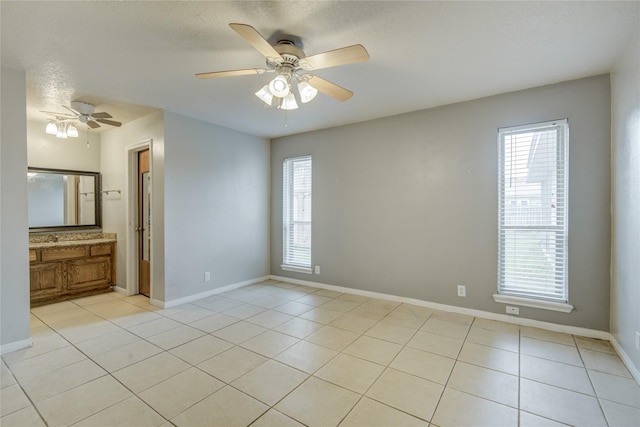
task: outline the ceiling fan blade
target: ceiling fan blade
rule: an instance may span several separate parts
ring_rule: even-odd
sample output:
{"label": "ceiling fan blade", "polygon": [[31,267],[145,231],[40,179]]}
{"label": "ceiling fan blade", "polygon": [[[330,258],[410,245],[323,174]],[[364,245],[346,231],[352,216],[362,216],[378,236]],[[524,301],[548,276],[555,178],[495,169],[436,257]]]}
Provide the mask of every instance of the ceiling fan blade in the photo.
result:
{"label": "ceiling fan blade", "polygon": [[316,89],[321,92],[338,100],[343,102],[348,100],[353,96],[353,92],[346,89],[331,82],[321,78],[317,76],[311,76],[308,81],[309,84]]}
{"label": "ceiling fan blade", "polygon": [[196,74],[196,77],[200,79],[205,79],[221,77],[239,76],[243,75],[260,74],[272,71],[270,70],[255,68],[250,69],[232,70],[226,71],[222,71],[203,73]]}
{"label": "ceiling fan blade", "polygon": [[306,70],[314,70],[353,63],[367,61],[369,57],[368,53],[364,47],[359,44],[313,55],[300,59],[300,65]]}
{"label": "ceiling fan blade", "polygon": [[108,113],[106,112],[99,112],[91,114],[92,117],[96,119],[100,118],[101,119],[108,119],[113,117]]}
{"label": "ceiling fan blade", "polygon": [[88,123],[87,124],[90,128],[95,129],[100,127],[100,125],[94,121],[90,120],[86,122]]}
{"label": "ceiling fan blade", "polygon": [[267,40],[262,37],[255,28],[249,25],[236,23],[230,23],[229,26],[248,42],[266,58],[271,58],[282,59],[281,56]]}
{"label": "ceiling fan blade", "polygon": [[67,113],[63,113],[47,111],[40,110],[40,112],[53,115],[57,117],[65,117],[74,118],[76,117],[75,113],[74,115]]}
{"label": "ceiling fan blade", "polygon": [[63,107],[75,114],[75,115],[79,116],[83,115],[81,113],[71,108],[64,105],[61,106]]}
{"label": "ceiling fan blade", "polygon": [[[123,124],[121,123],[116,121],[104,119],[97,118],[99,119],[96,119],[97,122],[113,126],[118,127],[119,127]],[[87,123],[91,123],[93,122],[89,122]]]}

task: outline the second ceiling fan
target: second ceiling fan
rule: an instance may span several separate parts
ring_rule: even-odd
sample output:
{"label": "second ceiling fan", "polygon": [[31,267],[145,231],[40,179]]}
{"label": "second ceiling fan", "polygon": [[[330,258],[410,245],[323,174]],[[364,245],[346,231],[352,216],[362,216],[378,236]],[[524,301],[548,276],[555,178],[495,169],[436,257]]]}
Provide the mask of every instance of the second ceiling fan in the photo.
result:
{"label": "second ceiling fan", "polygon": [[358,44],[309,56],[291,39],[281,39],[273,46],[250,25],[234,23],[228,25],[248,42],[266,58],[266,68],[253,68],[236,70],[211,72],[195,74],[200,79],[270,73],[277,73],[276,77],[256,92],[256,96],[268,105],[272,105],[275,98],[278,108],[289,110],[298,108],[293,88],[297,87],[298,94],[301,102],[305,103],[311,101],[319,91],[340,101],[345,101],[352,97],[353,92],[308,72],[316,70],[368,60],[369,56],[365,48]]}

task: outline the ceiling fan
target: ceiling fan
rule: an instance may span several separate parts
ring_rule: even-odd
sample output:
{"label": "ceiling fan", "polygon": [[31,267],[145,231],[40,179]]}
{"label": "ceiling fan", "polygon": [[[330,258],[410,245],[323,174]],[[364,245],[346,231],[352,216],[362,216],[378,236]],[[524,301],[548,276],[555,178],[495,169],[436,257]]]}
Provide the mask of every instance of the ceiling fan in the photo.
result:
{"label": "ceiling fan", "polygon": [[249,25],[236,23],[232,23],[228,25],[248,42],[266,58],[266,68],[256,68],[202,73],[196,74],[197,78],[203,79],[223,77],[270,73],[274,72],[278,75],[256,93],[256,96],[268,105],[276,98],[278,108],[289,110],[298,108],[293,89],[295,82],[297,87],[300,100],[304,103],[311,101],[319,91],[340,101],[345,101],[352,97],[353,92],[308,72],[315,70],[369,60],[369,55],[365,48],[358,44],[309,56],[306,55],[293,36],[279,40],[275,45],[270,44],[256,29]]}
{"label": "ceiling fan", "polygon": [[123,124],[113,120],[108,120],[113,117],[107,112],[95,112],[95,106],[89,103],[80,101],[73,101],[70,108],[62,104],[62,107],[70,111],[73,114],[43,111],[45,113],[54,115],[58,121],[64,121],[77,120],[81,123],[87,124],[90,128],[95,129],[100,127],[100,124],[104,124],[119,127]]}

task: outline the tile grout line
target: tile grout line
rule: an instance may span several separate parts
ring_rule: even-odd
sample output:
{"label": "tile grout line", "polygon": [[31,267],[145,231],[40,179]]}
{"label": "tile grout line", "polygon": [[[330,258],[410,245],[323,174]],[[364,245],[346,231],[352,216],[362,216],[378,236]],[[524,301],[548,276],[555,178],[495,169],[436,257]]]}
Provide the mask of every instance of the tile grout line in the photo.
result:
{"label": "tile grout line", "polygon": [[610,425],[609,421],[604,410],[602,406],[601,400],[597,392],[587,368],[587,366],[585,362],[581,351],[579,346],[578,346],[576,341],[574,335],[571,335],[573,341],[577,352],[579,356],[588,379],[594,393],[594,398],[595,396],[597,403],[598,401],[598,406],[603,417],[608,426]]}
{"label": "tile grout line", "polygon": [[437,402],[430,420],[429,421],[431,424],[431,421],[434,417],[439,407],[441,402],[454,369],[459,360],[459,357],[463,347],[470,333],[472,327],[476,320],[474,316],[469,326],[461,347],[457,354],[450,372],[445,383],[441,394]]}
{"label": "tile grout line", "polygon": [[[23,385],[18,381],[13,372],[7,363],[6,364],[3,359],[5,366],[15,380],[16,385],[18,385],[20,389],[23,394],[27,399],[32,407],[36,412],[45,425],[47,426],[49,425],[35,404],[35,403],[23,387]],[[24,407],[12,412],[8,414],[2,414],[1,419],[8,415],[13,414],[17,412],[26,408],[28,408]],[[2,424],[0,421],[0,425]]]}
{"label": "tile grout line", "polygon": [[[73,424],[80,422],[84,420],[100,413],[110,408],[123,402],[131,397],[135,397],[139,400],[146,406],[161,417],[166,421],[170,421],[139,397],[137,392],[136,393],[112,374],[120,370],[118,370],[111,372],[106,369],[97,362],[87,354],[77,347],[76,344],[69,341],[66,337],[62,336],[69,344],[93,363],[94,363],[106,372],[106,374],[66,390],[62,393],[84,386],[84,385],[103,377],[109,376],[131,393],[132,395],[113,403],[113,404],[106,407],[79,420],[75,420]],[[39,319],[58,334],[58,331],[54,329],[48,324],[39,318]],[[154,355],[149,357],[134,363],[134,364],[148,359],[156,355]],[[95,314],[84,308],[84,306],[78,306],[81,308],[90,313]],[[111,322],[107,319],[105,319],[98,315],[96,316],[101,318],[113,324],[113,322]],[[117,327],[123,330],[127,330],[126,329],[114,324]],[[141,337],[137,337],[141,339]],[[88,340],[84,340],[83,342]],[[124,369],[125,367],[121,368]]]}
{"label": "tile grout line", "polygon": [[[412,335],[409,339],[392,359],[387,366],[383,366],[383,370],[376,377],[367,388],[360,396],[360,397],[353,406],[343,417],[338,423],[337,425],[343,422],[361,401],[366,397],[384,405],[418,419],[423,419],[401,409],[391,406],[372,397],[366,396],[366,394],[383,374],[388,369],[395,369],[390,366],[411,340],[432,315],[431,313],[421,324]],[[394,312],[402,305],[402,303],[397,305],[394,309],[368,329],[362,332],[358,338],[365,336],[364,333],[372,328]],[[376,363],[364,359],[358,358],[372,363]],[[430,419],[425,421],[430,422]],[[383,340],[381,340],[387,342],[389,341]],[[338,354],[342,354],[342,350],[341,352]]]}
{"label": "tile grout line", "polygon": [[[101,316],[86,308],[86,307],[94,304],[86,304],[81,306],[73,301],[69,301],[72,303],[78,308],[82,308],[84,312],[88,313],[110,323],[118,328],[117,330],[132,334],[134,336],[139,340],[146,342],[160,349],[159,353],[140,360],[136,362],[118,369],[113,372],[110,372],[105,369],[106,373],[105,375],[109,375],[113,378],[134,396],[141,401],[155,413],[156,413],[166,421],[173,425],[171,421],[160,414],[152,407],[141,399],[138,395],[138,393],[135,393],[123,383],[114,377],[113,373],[125,368],[141,362],[157,355],[160,355],[164,353],[174,357],[186,363],[188,367],[185,369],[161,381],[159,384],[182,373],[191,368],[193,368],[213,378],[220,379],[203,370],[196,365],[173,354],[171,351],[176,348],[187,344],[204,337],[210,336],[228,343],[233,347],[224,351],[229,351],[232,348],[237,347],[252,353],[254,353],[264,357],[265,356],[252,350],[242,347],[242,343],[246,342],[269,331],[283,334],[287,336],[295,338],[297,343],[304,341],[305,342],[315,344],[306,339],[314,333],[309,334],[302,338],[297,337],[283,332],[275,331],[274,328],[276,328],[282,324],[297,318],[307,320],[312,322],[314,321],[299,317],[304,313],[297,315],[292,315],[288,313],[283,313],[293,317],[286,321],[269,328],[257,335],[241,342],[241,343],[237,344],[227,341],[224,339],[213,335],[214,332],[219,330],[241,322],[247,322],[247,319],[261,314],[261,313],[242,319],[232,316],[235,321],[233,323],[214,330],[210,332],[204,331],[193,326],[191,324],[211,316],[218,314],[228,315],[223,312],[208,308],[209,307],[200,306],[194,303],[193,305],[199,309],[205,310],[212,313],[211,314],[200,319],[197,319],[187,324],[185,320],[178,320],[161,313],[157,314],[162,318],[178,322],[182,326],[186,326],[203,333],[202,335],[166,349],[157,345],[138,335],[130,331],[129,328],[148,323],[159,319],[154,319],[146,321],[129,326],[123,326],[115,322],[111,319]],[[272,405],[266,404],[268,408],[249,424],[250,426],[258,420],[266,413],[272,409],[282,414],[288,418],[294,419],[291,415],[285,414],[275,409],[275,406],[308,381],[311,376],[321,381],[326,381],[331,384],[334,384],[335,386],[353,393],[353,391],[347,388],[316,376],[317,372],[330,363],[341,354],[348,354],[343,352],[357,340],[363,337],[368,337],[374,339],[378,339],[385,342],[394,343],[391,341],[387,341],[386,339],[382,339],[364,335],[371,329],[382,322],[394,313],[401,312],[397,310],[403,305],[399,303],[394,309],[389,312],[383,317],[362,331],[355,331],[337,326],[331,325],[331,322],[325,323],[320,322],[322,326],[318,330],[328,326],[357,334],[355,340],[339,351],[312,373],[310,374],[295,367],[284,363],[284,365],[290,368],[304,373],[308,377],[279,400]],[[401,352],[408,348],[420,350],[422,349],[411,347],[409,344],[421,330],[429,319],[434,318],[431,312],[428,317],[422,321],[422,323],[416,328],[411,329],[415,329],[410,338],[405,343],[400,346],[400,349],[387,365],[379,365],[383,367],[382,371],[376,377],[363,393],[354,392],[360,395],[355,403],[346,413],[339,422],[344,421],[354,410],[357,405],[361,402],[368,392],[384,373],[387,369],[391,368],[391,364],[395,361]],[[272,311],[276,313],[282,313],[276,308],[291,302],[295,302],[298,300],[314,294],[318,292],[318,290],[302,295],[298,295],[296,299],[289,299],[291,297],[277,296],[286,292],[285,290],[279,293],[274,293],[272,292],[268,293],[254,292],[254,293],[263,297],[267,297],[276,298],[288,301],[279,305],[269,308],[252,304],[253,303],[239,299],[235,299],[232,297],[228,297],[220,296],[221,299],[237,302],[239,302],[238,308],[244,304],[259,307],[265,310],[262,313]],[[472,330],[478,319],[474,317],[471,323],[468,327],[464,338],[455,358],[453,358],[454,362],[453,366],[442,389],[443,390],[434,408],[431,418],[435,415],[442,401],[443,395],[449,385],[453,371],[458,363],[463,361],[459,360],[462,349],[467,342],[472,342],[468,340]],[[522,363],[522,340],[524,336],[521,328],[518,328],[518,378],[518,403],[517,407],[518,413],[518,422],[520,422],[520,415],[522,411],[521,406],[521,392],[522,380],[523,380],[521,367]],[[188,410],[217,392],[226,386],[229,386],[235,390],[242,393],[255,400],[264,404],[264,402],[246,393],[232,385],[231,383],[235,381],[239,378],[252,372],[260,366],[262,366],[262,362],[259,366],[255,367],[244,373],[237,378],[229,382],[221,381],[224,385],[219,389],[197,401],[187,408],[184,409],[181,413]],[[602,407],[602,400],[595,392],[595,388],[592,380],[586,368],[580,347],[577,343],[576,338],[572,333],[571,335],[572,343],[572,347],[577,349],[582,364],[582,368],[586,371],[589,378],[590,383],[595,395],[590,397],[596,397],[601,412],[607,424],[606,416]],[[32,315],[51,331],[61,338],[72,347],[77,350],[88,359],[102,368],[102,366],[98,364],[94,360],[68,339],[61,335],[59,331],[44,321],[37,314],[32,312]],[[337,318],[332,320],[332,322],[350,313],[365,304],[367,300],[358,302],[358,304],[347,311],[335,310],[331,310],[329,307],[324,309],[339,312],[340,314]],[[145,312],[152,313],[160,310],[150,310],[141,305],[130,303],[132,302],[122,298],[118,298],[117,300],[139,308]],[[22,391],[28,399],[42,420],[47,423],[43,418],[31,398],[22,387],[22,385],[16,380]],[[324,305],[336,300],[342,295],[346,295],[344,293],[332,296],[331,296],[329,300],[318,306],[313,306],[309,311],[319,308],[323,308]],[[292,346],[290,346],[269,357],[268,355],[267,360],[273,361],[277,363],[283,363],[276,360],[273,358],[275,357],[283,352],[287,351]],[[114,406],[131,397],[131,396],[102,409],[94,414],[92,414],[87,417],[83,418],[84,419],[88,418],[94,415]],[[415,416],[402,410],[400,410],[383,402],[380,402],[381,404],[399,411],[413,417]],[[377,364],[377,362],[373,362],[354,355],[348,355],[371,363]],[[541,341],[559,344],[555,341],[542,338]],[[171,330],[164,331],[151,335],[146,338],[171,331]],[[494,369],[488,368],[478,365],[473,364],[471,365],[479,366],[485,369],[501,372]],[[476,344],[488,348],[495,348],[493,346],[482,344]],[[490,402],[494,402],[493,400],[483,398],[485,397],[475,396],[481,399],[486,400]],[[223,353],[223,351],[204,360],[205,361],[217,356],[219,354]],[[564,363],[552,359],[540,358],[543,360],[551,360],[558,363]],[[432,382],[433,381],[411,374],[407,374]],[[526,337],[535,340],[540,340],[540,337]],[[113,333],[108,331],[108,333],[99,335],[96,338]],[[91,338],[77,342],[80,344],[92,338]],[[436,333],[436,335],[447,337],[449,335],[441,335],[440,333]],[[431,351],[425,350],[429,353],[439,355],[439,353],[431,353]],[[550,384],[540,382],[549,386],[556,387]],[[13,376],[13,373],[7,364],[7,367]],[[265,286],[275,286],[272,284],[265,284]],[[393,323],[388,323],[394,326],[400,326]],[[569,389],[565,389],[577,393],[581,393]],[[316,344],[323,348],[327,347],[317,344]],[[94,303],[106,302],[105,300]],[[495,402],[502,405],[507,406],[499,402]],[[67,366],[64,366],[57,369],[61,369]],[[539,382],[539,381],[533,380],[529,381]],[[549,420],[551,418],[542,417]],[[281,288],[284,289],[293,289],[291,288]],[[559,387],[557,388],[564,389],[564,387]],[[66,310],[60,310],[61,313]],[[377,400],[372,398],[374,401],[378,402]],[[78,386],[71,388],[73,389],[80,386]],[[248,290],[245,292],[253,292]],[[538,356],[530,356],[536,358]],[[326,295],[319,295],[324,297]],[[65,321],[64,319],[59,322]],[[197,364],[203,363],[202,361]],[[28,360],[28,358],[23,360]],[[470,394],[472,396],[476,395]]]}

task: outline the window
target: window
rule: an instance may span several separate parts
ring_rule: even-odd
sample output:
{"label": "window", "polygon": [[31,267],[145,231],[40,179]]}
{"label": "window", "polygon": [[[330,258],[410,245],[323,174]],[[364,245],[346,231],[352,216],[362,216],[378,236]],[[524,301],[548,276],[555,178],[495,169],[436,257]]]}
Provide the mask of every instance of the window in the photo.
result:
{"label": "window", "polygon": [[[531,299],[551,302],[548,307],[542,302],[534,307],[556,309],[562,311],[569,311],[567,281],[567,224],[568,126],[567,120],[498,129],[499,155],[499,213],[498,294],[495,301],[504,302],[514,302],[507,300],[500,300],[499,296],[512,296],[516,299]],[[553,303],[559,303],[556,308],[552,308]]]}
{"label": "window", "polygon": [[285,159],[283,163],[283,263],[282,268],[286,270],[311,273],[311,212],[312,190],[312,162],[311,155]]}

